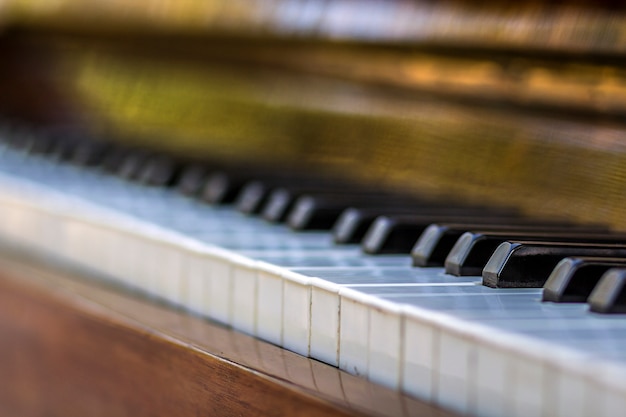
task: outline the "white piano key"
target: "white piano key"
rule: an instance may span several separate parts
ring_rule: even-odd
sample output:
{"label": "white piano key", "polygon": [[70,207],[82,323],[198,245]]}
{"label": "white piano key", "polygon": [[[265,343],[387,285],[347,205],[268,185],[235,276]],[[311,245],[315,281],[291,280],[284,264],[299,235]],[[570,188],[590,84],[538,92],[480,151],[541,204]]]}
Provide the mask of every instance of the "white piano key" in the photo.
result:
{"label": "white piano key", "polygon": [[[81,255],[81,264],[88,268],[98,264],[97,262],[98,258],[97,254],[100,246],[97,244],[99,233],[95,224],[84,221],[81,221],[79,227],[80,231],[79,233],[81,237],[78,239]],[[128,278],[132,280],[132,277]]]}
{"label": "white piano key", "polygon": [[[20,221],[21,225],[20,227],[22,235],[22,239],[25,245],[37,247],[41,247],[41,238],[42,230],[45,230],[44,222],[45,223],[44,214],[40,211],[29,205],[22,206],[23,212]],[[57,236],[57,244],[59,249],[63,250],[65,245],[65,236]]]}
{"label": "white piano key", "polygon": [[[138,247],[137,258],[144,260],[137,267],[137,272],[139,280],[144,284],[144,288],[148,295],[159,297],[161,288],[160,283],[157,278],[160,266],[158,261],[160,254],[160,247],[159,242],[154,239],[150,233],[137,239]],[[109,230],[109,261],[113,266],[113,271],[116,271],[115,265],[124,259],[123,246],[123,242],[116,238],[116,234],[114,230]]]}
{"label": "white piano key", "polygon": [[404,331],[404,317],[400,305],[377,299],[373,299],[368,303],[369,309],[369,322],[368,363],[368,376],[371,381],[384,385],[393,389],[399,389],[401,380],[401,359],[402,339]]}
{"label": "white piano key", "polygon": [[583,415],[587,416],[605,416],[604,410],[605,394],[605,388],[601,378],[595,375],[593,375],[585,381],[584,398],[584,402],[585,406]]}
{"label": "white piano key", "polygon": [[604,402],[602,411],[601,415],[605,417],[623,415],[626,408],[626,394],[625,390],[621,390],[614,386],[610,386],[612,387],[608,387],[604,394]]}
{"label": "white piano key", "polygon": [[119,282],[125,282],[132,287],[147,291],[152,288],[152,283],[149,284],[145,282],[144,277],[141,273],[142,266],[136,260],[143,256],[141,241],[145,239],[135,234],[122,230],[111,229],[109,225],[94,225],[92,228],[93,238],[97,240],[97,243],[92,245],[91,258],[94,265],[104,265],[102,268],[105,273]]}
{"label": "white piano key", "polygon": [[275,344],[279,345],[283,345],[283,275],[284,269],[264,262],[257,262],[256,265],[258,270],[257,279],[257,298],[256,303],[257,309],[256,313],[258,326],[256,326],[256,336]]}
{"label": "white piano key", "polygon": [[528,356],[526,351],[523,348],[518,350],[517,354],[513,355],[512,366],[511,382],[513,389],[510,400],[512,400],[513,405],[511,416],[538,416],[542,414],[544,396],[550,395],[546,391],[547,387],[543,384],[544,378],[544,365],[542,361]]}
{"label": "white piano key", "polygon": [[[313,357],[338,366],[337,354],[339,349],[339,289],[345,286],[360,291],[364,289],[375,292],[389,290],[396,292],[404,292],[413,285],[418,286],[439,286],[443,280],[445,285],[473,285],[475,278],[456,280],[441,277],[441,268],[429,268],[426,273],[419,274],[417,268],[403,267],[385,267],[376,269],[357,267],[322,267],[314,268],[294,268],[293,270],[309,276],[321,275],[325,279],[315,279],[311,281],[312,290],[311,323],[311,357]],[[378,329],[378,325],[370,328]]]}
{"label": "white piano key", "polygon": [[186,281],[186,293],[183,300],[184,306],[192,313],[203,316],[209,316],[206,307],[207,277],[209,272],[206,257],[205,246],[199,243],[188,243],[185,248],[186,256],[186,266],[183,279]]}
{"label": "white piano key", "polygon": [[462,335],[454,333],[450,331],[441,331],[439,337],[439,349],[435,367],[438,374],[435,401],[440,405],[447,408],[464,414],[467,413],[469,406],[469,384],[471,383],[470,374],[470,362],[475,358],[476,352],[473,344]]}
{"label": "white piano key", "polygon": [[[87,245],[84,243],[88,237],[84,232],[85,228],[79,219],[64,218],[61,220],[64,224],[62,256],[79,264],[83,264],[85,257],[89,255],[85,251]],[[47,223],[43,214],[38,216],[40,232],[46,229],[45,223]]]}
{"label": "white piano key", "polygon": [[404,337],[401,363],[403,368],[401,386],[402,390],[410,395],[430,401],[434,398],[437,381],[437,374],[434,368],[434,364],[437,356],[439,343],[439,331],[437,327],[432,321],[427,319],[427,315],[422,311],[414,307],[402,306],[405,318],[404,329]]}
{"label": "white piano key", "polygon": [[[567,397],[572,394],[569,388],[579,386],[581,368],[577,364],[583,363],[580,354],[567,350],[554,350],[550,344],[480,325],[469,329],[476,344],[478,353],[477,358],[476,380],[474,398],[472,405],[473,414],[490,416],[499,415],[548,415],[553,416],[570,415],[571,404],[564,408],[563,403],[568,401]],[[580,407],[582,397],[577,399]]]}
{"label": "white piano key", "polygon": [[496,347],[506,357],[506,361],[508,382],[503,396],[505,412],[510,415],[540,415],[551,409],[551,415],[556,415],[558,408],[559,382],[560,378],[558,369],[553,366],[546,366],[546,360],[553,357],[552,362],[556,364],[556,358],[560,355],[567,355],[569,350],[555,351],[552,346],[541,341],[480,326],[482,337],[478,342],[481,347],[487,344]]}
{"label": "white piano key", "polygon": [[180,305],[185,296],[186,292],[185,281],[178,278],[184,275],[184,255],[179,247],[173,242],[168,242],[161,240],[154,240],[154,247],[156,253],[156,257],[150,261],[155,262],[155,288],[158,296],[166,300],[175,304]]}
{"label": "white piano key", "polygon": [[[85,242],[85,248],[86,258],[84,264],[87,267],[92,267],[95,265],[104,275],[109,277],[113,280],[116,276],[112,274],[110,262],[108,262],[110,255],[112,242],[116,233],[108,228],[98,224],[90,223],[85,222],[85,235],[89,237],[89,242]],[[128,280],[129,279],[133,278],[127,275]]]}
{"label": "white piano key", "polygon": [[485,344],[477,348],[476,357],[476,369],[475,378],[470,387],[470,407],[469,411],[473,414],[488,417],[496,417],[510,414],[505,399],[508,393],[510,378],[509,356],[501,349]]}
{"label": "white piano key", "polygon": [[311,278],[311,324],[310,347],[310,356],[317,359],[334,366],[339,366],[339,324],[340,310],[339,285],[317,278]]}
{"label": "white piano key", "polygon": [[[100,265],[101,261],[101,247],[98,242],[101,231],[100,232],[101,227],[95,223],[83,222],[83,240],[82,242],[84,249],[83,248],[84,256],[83,265],[88,268]],[[123,275],[128,279],[130,285],[134,286],[134,276],[130,274]]]}
{"label": "white piano key", "polygon": [[587,400],[591,400],[587,411],[599,416],[606,417],[619,415],[623,415],[626,408],[626,367],[622,364],[618,365],[606,362],[600,359],[593,364],[595,369],[590,379],[594,389],[589,389],[586,398]]}
{"label": "white piano key", "polygon": [[[154,287],[153,282],[153,277],[149,272],[145,272],[146,265],[136,261],[144,256],[145,238],[137,234],[122,230],[121,232],[111,231],[110,233],[117,234],[116,239],[110,240],[108,246],[102,246],[98,245],[98,248],[104,252],[108,252],[108,254],[101,253],[100,256],[113,256],[119,263],[114,272],[116,277],[120,279],[129,279],[132,286],[145,291],[150,291]],[[101,226],[100,231],[105,228],[110,230],[109,226]]]}
{"label": "white piano key", "polygon": [[128,259],[135,259],[125,247],[127,239],[126,233],[120,233],[119,230],[112,229],[106,225],[91,223],[90,231],[85,234],[96,241],[86,245],[86,249],[90,264],[85,261],[85,266],[91,269],[95,269],[104,276],[119,283],[128,283],[128,285],[135,286],[135,275],[129,273],[130,267],[128,264]]}
{"label": "white piano key", "polygon": [[588,370],[587,366],[590,358],[580,354],[567,353],[561,353],[557,357],[553,358],[553,362],[548,364],[547,368],[548,372],[553,372],[555,376],[554,387],[554,396],[547,396],[546,401],[550,405],[544,408],[548,411],[546,414],[561,417],[582,417],[586,415],[585,393],[589,379]]}
{"label": "white piano key", "polygon": [[369,310],[368,303],[371,297],[349,288],[343,288],[339,291],[340,301],[340,305],[339,368],[355,375],[368,376],[369,338]]}
{"label": "white piano key", "polygon": [[207,264],[206,309],[210,318],[219,322],[230,325],[232,321],[232,263],[230,259],[237,256],[227,251],[216,248],[206,258]]}
{"label": "white piano key", "polygon": [[309,356],[310,338],[310,328],[311,294],[310,279],[300,274],[285,270],[282,275],[283,279],[283,347],[305,356]]}
{"label": "white piano key", "polygon": [[27,228],[27,223],[29,220],[29,212],[21,205],[10,202],[5,213],[5,218],[2,219],[5,226],[5,231],[8,235],[7,237],[16,241],[23,245],[27,244],[28,239],[30,236],[25,235]]}
{"label": "white piano key", "polygon": [[[471,324],[462,330],[473,339],[477,351],[475,375],[470,378],[470,382],[476,380],[475,390],[470,391],[473,397],[471,407],[477,414],[494,415],[540,415],[550,409],[550,415],[557,415],[558,405],[559,368],[555,367],[547,367],[544,358],[555,357],[550,345],[540,341],[526,338],[482,325]],[[496,402],[488,402],[491,393]],[[566,350],[561,354],[568,354]]]}
{"label": "white piano key", "polygon": [[11,228],[14,227],[14,218],[15,214],[14,211],[14,207],[9,200],[3,197],[5,196],[0,195],[0,217],[3,219],[0,223],[0,231],[4,238],[8,238],[12,237],[13,233],[11,232]]}
{"label": "white piano key", "polygon": [[251,335],[255,334],[257,310],[257,277],[256,262],[244,257],[231,257],[232,265],[232,283],[233,287],[232,292],[232,325],[239,330]]}

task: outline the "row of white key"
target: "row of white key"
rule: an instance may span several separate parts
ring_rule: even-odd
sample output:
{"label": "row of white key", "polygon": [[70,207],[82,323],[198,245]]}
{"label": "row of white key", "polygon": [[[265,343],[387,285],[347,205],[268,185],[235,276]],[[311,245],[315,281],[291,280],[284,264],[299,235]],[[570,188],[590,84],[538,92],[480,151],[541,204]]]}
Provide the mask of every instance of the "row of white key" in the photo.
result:
{"label": "row of white key", "polygon": [[0,184],[0,214],[4,220],[0,225],[0,232],[4,238],[93,270],[116,281],[306,356],[310,356],[371,380],[464,413],[489,416],[511,416],[551,415],[560,416],[615,415],[626,410],[626,382],[623,369],[609,364],[589,365],[590,358],[580,354],[415,307],[390,302],[356,290],[259,261],[192,239],[138,219],[92,205],[33,184],[5,177]]}

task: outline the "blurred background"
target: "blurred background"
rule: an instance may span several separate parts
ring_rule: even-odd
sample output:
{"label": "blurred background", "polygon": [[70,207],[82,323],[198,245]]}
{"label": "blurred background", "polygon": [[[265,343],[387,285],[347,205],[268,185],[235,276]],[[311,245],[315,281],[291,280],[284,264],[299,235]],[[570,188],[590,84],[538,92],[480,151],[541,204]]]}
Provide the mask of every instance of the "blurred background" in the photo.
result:
{"label": "blurred background", "polygon": [[513,205],[532,215],[561,216],[583,221],[604,221],[618,228],[625,228],[626,133],[624,129],[626,110],[626,13],[616,2],[566,1],[499,2],[495,1],[321,0],[145,0],[139,1],[5,0],[0,2],[0,116],[11,126],[136,144],[177,154],[215,159],[249,169],[267,166],[353,180],[409,194],[423,194],[497,205]]}

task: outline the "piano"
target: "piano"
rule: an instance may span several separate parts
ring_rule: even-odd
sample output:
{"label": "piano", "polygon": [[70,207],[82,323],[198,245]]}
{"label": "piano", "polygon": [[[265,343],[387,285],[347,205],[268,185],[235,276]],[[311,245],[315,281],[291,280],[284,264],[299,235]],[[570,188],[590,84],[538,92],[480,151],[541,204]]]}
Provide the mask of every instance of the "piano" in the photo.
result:
{"label": "piano", "polygon": [[8,377],[0,386],[0,412],[6,415],[151,414],[460,415],[485,416],[614,416],[626,409],[626,214],[626,154],[624,44],[626,10],[615,2],[522,2],[506,5],[486,1],[312,0],[85,2],[30,2],[15,0],[0,6],[0,206],[1,368]]}

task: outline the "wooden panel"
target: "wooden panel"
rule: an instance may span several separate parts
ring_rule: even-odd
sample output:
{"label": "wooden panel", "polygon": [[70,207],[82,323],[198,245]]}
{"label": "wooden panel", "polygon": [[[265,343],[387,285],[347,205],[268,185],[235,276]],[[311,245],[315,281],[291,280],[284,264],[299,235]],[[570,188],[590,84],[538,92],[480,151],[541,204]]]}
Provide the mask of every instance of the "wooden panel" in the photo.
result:
{"label": "wooden panel", "polygon": [[327,365],[311,360],[214,324],[86,282],[4,261],[0,265],[0,392],[0,416],[79,416],[168,415],[185,416],[208,415],[297,415],[301,416],[348,415],[451,416],[443,411],[349,375]]}

